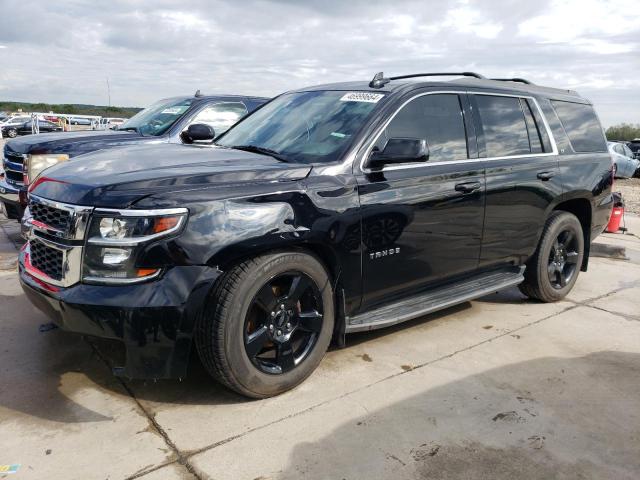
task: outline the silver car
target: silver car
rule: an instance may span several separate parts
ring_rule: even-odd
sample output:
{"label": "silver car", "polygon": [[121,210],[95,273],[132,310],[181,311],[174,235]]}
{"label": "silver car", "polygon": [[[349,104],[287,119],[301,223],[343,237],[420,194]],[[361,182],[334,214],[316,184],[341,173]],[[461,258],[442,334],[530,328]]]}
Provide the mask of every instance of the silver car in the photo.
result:
{"label": "silver car", "polygon": [[608,142],[608,148],[610,153],[611,153],[614,165],[614,176],[617,178],[626,178],[633,177],[640,167],[640,160],[633,158],[634,155],[627,145],[619,142]]}

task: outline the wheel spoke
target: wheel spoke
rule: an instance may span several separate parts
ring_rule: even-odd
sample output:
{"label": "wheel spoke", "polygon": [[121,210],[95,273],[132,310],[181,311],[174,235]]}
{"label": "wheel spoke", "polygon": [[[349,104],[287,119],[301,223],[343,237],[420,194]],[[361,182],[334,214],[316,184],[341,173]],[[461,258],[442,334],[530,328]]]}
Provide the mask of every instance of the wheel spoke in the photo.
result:
{"label": "wheel spoke", "polygon": [[267,284],[263,286],[257,294],[255,300],[258,306],[266,312],[269,313],[274,310],[277,303],[277,299],[274,294],[271,284],[267,282]]}
{"label": "wheel spoke", "polygon": [[575,264],[578,262],[578,258],[579,256],[578,252],[567,252],[566,259],[566,263],[569,264]]}
{"label": "wheel spoke", "polygon": [[570,245],[574,238],[574,233],[568,230],[564,232],[562,243],[565,249],[567,249]]}
{"label": "wheel spoke", "polygon": [[248,354],[250,358],[253,358],[260,353],[263,349],[269,338],[268,330],[266,326],[263,326],[248,336],[246,340],[246,349]]}
{"label": "wheel spoke", "polygon": [[305,275],[296,275],[293,279],[288,295],[288,301],[292,303],[297,303],[300,298],[311,285],[309,278]]}
{"label": "wheel spoke", "polygon": [[298,326],[301,330],[315,333],[319,333],[321,331],[323,322],[323,315],[315,310],[308,312],[302,312],[295,317],[299,320]]}
{"label": "wheel spoke", "polygon": [[294,368],[295,364],[294,359],[293,344],[289,341],[277,345],[276,358],[276,363],[280,368],[283,374],[284,373]]}
{"label": "wheel spoke", "polygon": [[548,274],[549,280],[553,283],[556,281],[557,267],[552,261],[548,266]]}
{"label": "wheel spoke", "polygon": [[560,243],[557,237],[553,244],[553,249],[556,253],[560,248]]}
{"label": "wheel spoke", "polygon": [[558,274],[558,282],[561,287],[565,287],[567,283],[566,281],[566,277],[563,271],[559,271]]}

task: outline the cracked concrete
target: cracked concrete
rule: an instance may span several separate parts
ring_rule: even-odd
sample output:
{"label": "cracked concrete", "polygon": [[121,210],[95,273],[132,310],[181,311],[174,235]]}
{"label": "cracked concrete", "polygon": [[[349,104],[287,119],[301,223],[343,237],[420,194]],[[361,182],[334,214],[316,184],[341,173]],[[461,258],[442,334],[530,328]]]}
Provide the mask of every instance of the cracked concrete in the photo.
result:
{"label": "cracked concrete", "polygon": [[[640,308],[640,239],[632,235],[605,235],[598,243],[625,248],[627,260],[595,257],[567,299],[554,305],[529,302],[515,288],[382,331],[350,335],[345,349],[330,351],[317,371],[298,389],[276,398],[251,402],[212,383],[195,357],[186,380],[161,382],[123,381],[110,375],[108,344],[83,339],[57,330],[42,334],[36,328],[47,320],[21,294],[14,272],[0,272],[0,320],[5,327],[0,342],[0,464],[22,464],[15,478],[154,479],[397,478],[637,478],[640,473]],[[640,233],[640,217],[627,217],[630,232]]]}

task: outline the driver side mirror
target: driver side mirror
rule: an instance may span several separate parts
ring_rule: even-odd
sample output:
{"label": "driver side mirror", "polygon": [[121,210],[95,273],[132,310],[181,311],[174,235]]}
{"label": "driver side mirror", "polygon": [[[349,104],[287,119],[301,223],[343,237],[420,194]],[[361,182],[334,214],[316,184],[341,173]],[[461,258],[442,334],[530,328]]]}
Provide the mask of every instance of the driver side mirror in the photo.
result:
{"label": "driver side mirror", "polygon": [[183,135],[188,143],[191,143],[199,141],[212,141],[215,137],[215,133],[214,129],[210,126],[205,124],[199,124],[191,124],[183,134]]}
{"label": "driver side mirror", "polygon": [[383,150],[372,150],[366,166],[373,168],[380,168],[385,165],[415,162],[426,162],[429,158],[429,150],[425,139],[409,138],[390,138],[387,142]]}

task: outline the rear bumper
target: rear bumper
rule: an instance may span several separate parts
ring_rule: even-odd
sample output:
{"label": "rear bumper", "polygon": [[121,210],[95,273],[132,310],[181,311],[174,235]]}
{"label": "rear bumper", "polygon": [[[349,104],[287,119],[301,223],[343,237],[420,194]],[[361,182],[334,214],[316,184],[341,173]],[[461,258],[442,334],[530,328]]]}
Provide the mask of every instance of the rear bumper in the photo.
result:
{"label": "rear bumper", "polygon": [[11,219],[20,220],[24,211],[24,207],[21,203],[20,199],[22,188],[9,184],[4,178],[0,180],[0,201],[3,205],[3,212]]}
{"label": "rear bumper", "polygon": [[114,374],[132,378],[150,379],[171,378],[183,378],[186,374],[195,323],[203,308],[210,288],[219,274],[219,270],[200,266],[178,267],[171,268],[155,281],[141,284],[124,286],[107,286],[78,284],[68,288],[55,287],[35,278],[25,271],[24,265],[20,261],[19,268],[21,286],[29,300],[63,330],[95,337],[117,340],[123,343],[126,351],[125,365],[114,368]]}

